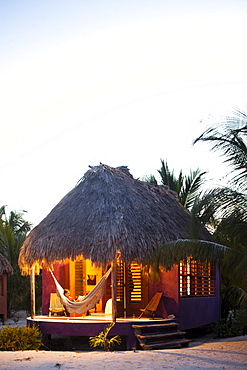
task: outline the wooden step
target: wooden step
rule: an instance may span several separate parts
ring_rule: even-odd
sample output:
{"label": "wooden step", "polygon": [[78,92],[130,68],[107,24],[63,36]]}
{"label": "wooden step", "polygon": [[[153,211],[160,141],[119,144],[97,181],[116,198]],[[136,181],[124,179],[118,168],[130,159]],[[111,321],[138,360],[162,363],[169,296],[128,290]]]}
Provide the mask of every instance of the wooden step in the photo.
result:
{"label": "wooden step", "polygon": [[178,339],[180,340],[175,340],[167,342],[155,342],[147,344],[141,343],[140,344],[144,350],[148,350],[163,349],[179,348],[184,347],[188,347],[188,346],[191,341],[192,340],[186,339]]}
{"label": "wooden step", "polygon": [[175,348],[179,348],[188,346],[191,340],[185,339],[186,332],[180,331],[178,329],[179,324],[175,322],[169,322],[171,323],[159,324],[137,325],[132,325],[136,337],[141,347],[145,350],[160,349]]}
{"label": "wooden step", "polygon": [[145,343],[149,341],[153,341],[168,340],[172,338],[180,338],[186,336],[186,332],[178,331],[176,332],[164,333],[140,334],[142,335],[136,334],[136,336],[139,341]]}
{"label": "wooden step", "polygon": [[135,331],[135,333],[139,334],[146,333],[163,332],[167,332],[176,331],[178,328],[179,324],[174,322],[171,323],[161,324],[139,325],[132,325],[132,327]]}

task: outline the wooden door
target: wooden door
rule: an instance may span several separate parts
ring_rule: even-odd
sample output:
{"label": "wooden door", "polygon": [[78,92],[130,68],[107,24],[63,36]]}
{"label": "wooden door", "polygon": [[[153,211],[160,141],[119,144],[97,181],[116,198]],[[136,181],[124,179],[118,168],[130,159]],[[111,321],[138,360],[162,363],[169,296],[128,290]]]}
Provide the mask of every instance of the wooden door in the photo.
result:
{"label": "wooden door", "polygon": [[146,306],[148,298],[148,284],[142,267],[135,262],[127,264],[119,260],[117,263],[117,292],[116,296],[117,310],[117,317],[138,317],[140,313],[140,308],[144,308]]}

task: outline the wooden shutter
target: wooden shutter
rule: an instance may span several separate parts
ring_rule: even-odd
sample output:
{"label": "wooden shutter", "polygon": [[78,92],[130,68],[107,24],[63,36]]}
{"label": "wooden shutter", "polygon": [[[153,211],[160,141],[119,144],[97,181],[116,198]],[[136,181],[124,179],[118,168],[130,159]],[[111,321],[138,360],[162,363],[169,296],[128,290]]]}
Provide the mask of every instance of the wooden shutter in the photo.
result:
{"label": "wooden shutter", "polygon": [[128,288],[129,302],[141,302],[142,298],[142,271],[141,266],[134,262],[133,262],[128,265]]}
{"label": "wooden shutter", "polygon": [[118,260],[117,263],[117,268],[116,275],[117,283],[116,300],[119,302],[123,301],[124,297],[124,264],[122,261]]}
{"label": "wooden shutter", "polygon": [[78,297],[79,295],[83,295],[85,294],[84,289],[84,283],[83,285],[84,279],[84,261],[82,260],[78,260],[76,261],[75,262],[75,297]]}

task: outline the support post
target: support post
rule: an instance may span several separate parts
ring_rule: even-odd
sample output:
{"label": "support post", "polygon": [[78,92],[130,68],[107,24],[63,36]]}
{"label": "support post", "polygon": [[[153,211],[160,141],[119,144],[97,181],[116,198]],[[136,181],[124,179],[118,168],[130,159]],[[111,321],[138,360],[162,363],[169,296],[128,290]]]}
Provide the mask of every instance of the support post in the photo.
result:
{"label": "support post", "polygon": [[35,315],[35,266],[32,266],[31,270],[30,279],[30,285],[31,301],[31,318],[34,319]]}
{"label": "support post", "polygon": [[116,257],[112,262],[111,264],[112,268],[111,274],[112,292],[112,320],[115,324],[116,320],[117,311],[116,306]]}

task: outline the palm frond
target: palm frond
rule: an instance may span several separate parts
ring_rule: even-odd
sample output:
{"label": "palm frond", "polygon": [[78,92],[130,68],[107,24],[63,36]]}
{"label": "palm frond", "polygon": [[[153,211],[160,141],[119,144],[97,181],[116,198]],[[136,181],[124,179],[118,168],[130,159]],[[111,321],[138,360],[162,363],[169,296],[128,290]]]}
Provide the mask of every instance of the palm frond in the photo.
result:
{"label": "palm frond", "polygon": [[230,174],[234,172],[233,183],[241,189],[245,191],[247,190],[246,180],[247,174],[247,148],[246,144],[247,126],[247,121],[246,114],[240,111],[236,111],[234,117],[227,117],[226,122],[220,125],[217,124],[217,127],[207,129],[204,133],[194,140],[194,144],[200,141],[210,142],[212,145],[212,150],[216,151],[219,150],[225,158],[224,162],[228,163],[232,168]]}
{"label": "palm frond", "polygon": [[222,283],[227,286],[232,285],[237,285],[243,289],[247,291],[247,271],[246,267],[247,263],[247,248],[239,243],[235,244],[232,242],[227,241],[231,246],[229,251],[225,255],[221,269]]}
{"label": "palm frond", "polygon": [[162,269],[170,270],[174,265],[178,265],[182,261],[186,262],[188,257],[191,257],[196,260],[202,262],[218,262],[220,263],[223,259],[226,252],[229,248],[223,245],[217,243],[200,240],[184,239],[180,239],[175,241],[168,243],[157,249],[145,260],[145,264],[151,265],[154,271],[158,271]]}
{"label": "palm frond", "polygon": [[246,214],[247,204],[247,196],[243,193],[233,190],[227,186],[223,188],[215,188],[208,191],[203,196],[201,206],[201,211],[203,210],[203,206],[210,209],[214,213],[214,217],[221,219],[228,217],[234,212],[236,212],[236,210],[243,215]]}
{"label": "palm frond", "polygon": [[162,184],[169,186],[171,190],[175,191],[178,195],[179,200],[182,205],[186,208],[190,210],[192,208],[193,204],[200,194],[200,190],[202,185],[205,180],[203,177],[206,172],[202,172],[198,169],[194,171],[190,171],[190,174],[187,176],[183,174],[182,169],[180,172],[178,177],[175,176],[174,172],[169,169],[167,162],[161,160],[162,167],[158,171],[161,177]]}
{"label": "palm frond", "polygon": [[18,234],[21,233],[27,233],[31,228],[31,224],[23,219],[23,216],[26,211],[22,210],[24,211],[15,212],[11,211],[8,219],[8,223],[11,227],[14,232]]}
{"label": "palm frond", "polygon": [[194,218],[198,219],[202,224],[211,229],[214,230],[217,224],[217,219],[215,216],[216,208],[215,206],[213,194],[209,191],[209,192],[205,193],[200,197],[197,198],[194,203],[190,211]]}
{"label": "palm frond", "polygon": [[0,218],[2,221],[2,217],[7,214],[5,212],[6,205],[2,206],[0,208]]}
{"label": "palm frond", "polygon": [[180,198],[184,200],[180,202],[186,207],[184,208],[190,209],[192,208],[196,200],[200,196],[201,192],[201,188],[204,181],[205,181],[204,176],[207,172],[202,172],[198,169],[194,171],[191,171],[189,176],[185,176],[184,179],[184,183]]}
{"label": "palm frond", "polygon": [[158,171],[161,177],[162,184],[165,185],[169,186],[170,189],[178,193],[179,194],[181,190],[183,183],[183,175],[181,170],[178,178],[174,175],[174,171],[170,171],[167,163],[163,160],[161,160],[161,164],[162,164],[160,171],[159,169]]}
{"label": "palm frond", "polygon": [[158,183],[154,175],[150,174],[152,175],[146,176],[143,178],[143,181],[148,182],[153,184],[158,185]]}
{"label": "palm frond", "polygon": [[222,219],[218,225],[217,229],[214,234],[215,238],[219,241],[227,241],[227,245],[231,245],[232,248],[235,248],[236,245],[246,246],[247,234],[247,229],[246,214],[241,213],[237,208],[229,216]]}
{"label": "palm frond", "polygon": [[222,291],[222,300],[230,303],[232,307],[245,308],[247,308],[247,294],[245,290],[238,286],[231,286],[229,287],[225,287]]}

